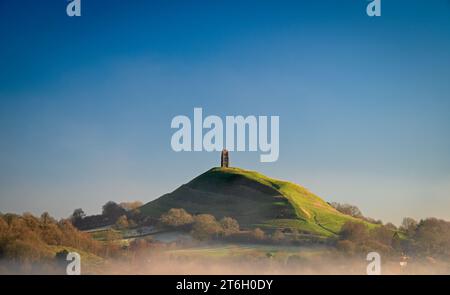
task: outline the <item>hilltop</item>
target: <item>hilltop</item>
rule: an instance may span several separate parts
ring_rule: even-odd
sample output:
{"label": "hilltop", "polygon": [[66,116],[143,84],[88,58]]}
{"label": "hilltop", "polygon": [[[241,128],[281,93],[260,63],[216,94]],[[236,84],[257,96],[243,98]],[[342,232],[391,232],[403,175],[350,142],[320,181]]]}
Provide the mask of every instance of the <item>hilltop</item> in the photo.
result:
{"label": "hilltop", "polygon": [[182,208],[193,214],[200,214],[204,213],[211,214],[218,218],[226,216],[235,218],[243,227],[282,228],[294,228],[302,232],[323,236],[333,236],[337,234],[344,223],[348,221],[362,221],[339,212],[322,199],[301,186],[290,182],[274,179],[257,172],[236,168],[213,168],[194,179],[188,183],[181,186],[174,191],[144,205],[140,209],[143,214],[157,218],[172,208]]}

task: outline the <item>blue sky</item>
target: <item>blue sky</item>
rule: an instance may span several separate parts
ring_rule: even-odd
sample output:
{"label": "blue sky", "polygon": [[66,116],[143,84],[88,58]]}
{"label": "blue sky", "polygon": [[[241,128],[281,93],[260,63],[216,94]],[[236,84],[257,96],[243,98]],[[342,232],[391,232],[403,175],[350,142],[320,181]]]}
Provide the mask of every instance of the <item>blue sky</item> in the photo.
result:
{"label": "blue sky", "polygon": [[338,1],[106,1],[82,0],[82,17],[70,18],[65,14],[66,1],[21,1],[5,0],[0,2],[0,212],[47,212],[58,217],[68,216],[75,208],[81,207],[88,213],[98,213],[105,202],[135,200],[149,201],[173,189],[220,162],[218,153],[195,152],[175,153],[170,148],[171,119],[178,114],[192,116],[194,107],[202,107],[205,115],[280,115],[280,159],[274,163],[259,163],[259,153],[231,153],[232,165],[259,171],[273,177],[290,180],[305,186],[328,201],[348,202],[359,206],[366,215],[398,223],[403,216],[450,218],[450,1],[440,0],[430,1],[382,0],[382,17],[370,19],[365,12],[366,0]]}

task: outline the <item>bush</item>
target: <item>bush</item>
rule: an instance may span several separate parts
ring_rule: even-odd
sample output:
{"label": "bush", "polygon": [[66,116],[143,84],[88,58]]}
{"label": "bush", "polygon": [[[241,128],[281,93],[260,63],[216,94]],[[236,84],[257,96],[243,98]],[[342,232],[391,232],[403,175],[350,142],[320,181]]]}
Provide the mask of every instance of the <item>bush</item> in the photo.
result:
{"label": "bush", "polygon": [[86,216],[85,212],[80,208],[76,209],[75,209],[73,213],[70,217],[71,222],[75,225],[81,223]]}
{"label": "bush", "polygon": [[252,238],[258,241],[261,241],[265,239],[265,232],[259,228],[256,228],[252,230],[250,234]]}
{"label": "bush", "polygon": [[183,209],[179,208],[172,208],[166,213],[161,216],[160,220],[162,224],[173,227],[179,227],[189,225],[193,223],[194,219],[192,215],[187,212]]}
{"label": "bush", "polygon": [[272,238],[272,240],[275,241],[281,241],[285,239],[285,234],[279,229],[278,229],[273,233]]}
{"label": "bush", "polygon": [[408,217],[405,217],[402,222],[400,229],[406,233],[409,237],[411,237],[413,236],[418,224],[417,221],[412,218]]}
{"label": "bush", "polygon": [[216,220],[214,216],[207,214],[202,214],[195,216],[193,226],[191,233],[194,238],[201,240],[207,240],[213,238],[218,238],[218,235],[222,232],[222,228],[220,224]]}
{"label": "bush", "polygon": [[227,236],[234,234],[239,232],[240,229],[239,224],[235,219],[228,217],[224,217],[220,222],[224,235]]}

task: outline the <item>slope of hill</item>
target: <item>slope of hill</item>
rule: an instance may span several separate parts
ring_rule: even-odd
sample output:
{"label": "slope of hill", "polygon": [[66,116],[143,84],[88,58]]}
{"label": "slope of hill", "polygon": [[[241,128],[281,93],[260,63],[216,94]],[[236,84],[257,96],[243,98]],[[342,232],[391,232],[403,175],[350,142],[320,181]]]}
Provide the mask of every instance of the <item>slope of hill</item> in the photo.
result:
{"label": "slope of hill", "polygon": [[336,234],[344,223],[350,220],[357,221],[358,219],[340,213],[323,200],[306,189],[294,183],[273,179],[254,171],[250,171],[237,168],[213,168],[184,185],[174,191],[146,204],[140,208],[142,213],[153,217],[158,217],[172,208],[183,208],[193,214],[207,213],[213,215],[217,218],[228,216],[235,218],[244,227],[283,228],[294,228],[300,231],[325,236],[332,236]]}

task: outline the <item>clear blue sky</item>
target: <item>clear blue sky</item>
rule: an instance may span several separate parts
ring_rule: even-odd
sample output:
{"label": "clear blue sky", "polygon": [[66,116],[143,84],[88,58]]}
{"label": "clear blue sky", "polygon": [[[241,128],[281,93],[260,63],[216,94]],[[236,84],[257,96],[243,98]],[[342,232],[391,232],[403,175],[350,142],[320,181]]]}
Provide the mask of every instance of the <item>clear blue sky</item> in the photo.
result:
{"label": "clear blue sky", "polygon": [[403,216],[450,218],[450,1],[382,0],[382,17],[370,19],[365,13],[366,0],[338,1],[180,1],[170,0],[104,1],[82,0],[82,17],[70,19],[65,13],[66,1],[26,1],[4,0],[0,2],[0,212],[47,212],[58,217],[68,216],[75,208],[81,207],[88,213],[97,213],[106,201],[151,200],[169,191],[219,163],[218,153],[174,153],[170,147],[170,121],[176,114],[192,115],[193,107],[203,107],[205,115],[280,115],[280,159],[274,163],[259,163],[259,153],[231,153],[231,164],[302,184],[328,201],[348,202],[357,205],[369,216],[398,223]]}

